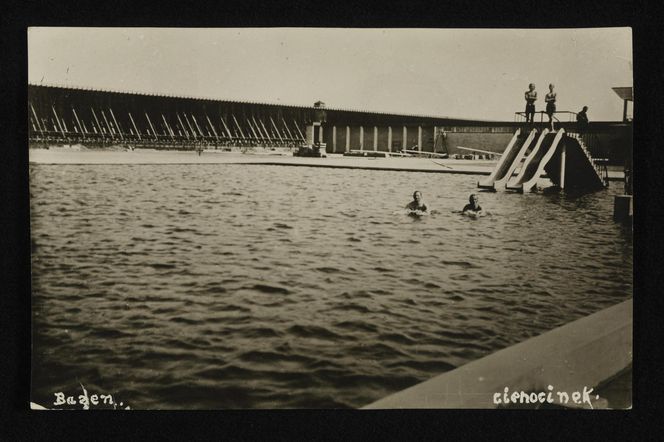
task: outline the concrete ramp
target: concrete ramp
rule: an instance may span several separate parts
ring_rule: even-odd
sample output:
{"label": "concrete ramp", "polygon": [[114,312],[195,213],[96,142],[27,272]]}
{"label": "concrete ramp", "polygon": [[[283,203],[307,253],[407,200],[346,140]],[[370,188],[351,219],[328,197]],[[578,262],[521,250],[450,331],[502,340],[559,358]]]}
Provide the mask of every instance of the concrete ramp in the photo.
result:
{"label": "concrete ramp", "polygon": [[544,173],[545,167],[554,155],[559,144],[564,134],[564,129],[561,129],[557,132],[549,132],[546,130],[542,132],[534,149],[527,157],[521,170],[517,177],[507,183],[506,188],[513,191],[524,192],[531,190],[536,184],[541,175]]}
{"label": "concrete ramp", "polygon": [[511,177],[515,169],[520,163],[528,148],[533,141],[536,135],[536,130],[534,129],[527,135],[522,136],[519,128],[515,133],[513,137],[505,150],[491,175],[485,179],[478,182],[478,188],[491,189],[495,190],[496,188],[504,185],[507,180]]}

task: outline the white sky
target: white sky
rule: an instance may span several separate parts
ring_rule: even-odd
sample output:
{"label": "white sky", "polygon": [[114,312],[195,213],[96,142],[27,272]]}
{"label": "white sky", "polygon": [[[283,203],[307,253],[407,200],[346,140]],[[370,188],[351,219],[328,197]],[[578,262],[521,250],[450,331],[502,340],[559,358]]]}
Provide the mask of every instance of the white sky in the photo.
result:
{"label": "white sky", "polygon": [[525,91],[529,82],[536,83],[539,94],[537,110],[544,110],[544,97],[550,83],[555,83],[558,96],[557,109],[577,112],[584,105],[588,106],[590,120],[621,120],[623,103],[610,87],[632,86],[632,41],[630,28],[509,30],[485,29],[358,29],[324,28],[50,28],[28,28],[28,82],[35,84],[48,84],[259,102],[308,105],[320,99],[330,107],[401,113],[512,121],[515,111],[523,111]]}

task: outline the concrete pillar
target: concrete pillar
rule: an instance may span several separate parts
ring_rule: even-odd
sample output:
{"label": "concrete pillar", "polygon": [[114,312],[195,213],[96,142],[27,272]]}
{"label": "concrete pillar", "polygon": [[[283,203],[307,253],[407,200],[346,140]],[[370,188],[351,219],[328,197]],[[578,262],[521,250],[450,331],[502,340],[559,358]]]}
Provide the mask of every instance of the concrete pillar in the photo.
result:
{"label": "concrete pillar", "polygon": [[619,222],[624,222],[629,220],[630,213],[630,209],[632,204],[632,195],[614,195],[614,210],[613,217],[614,221]]}
{"label": "concrete pillar", "polygon": [[560,188],[564,190],[565,184],[565,177],[566,155],[566,144],[563,143],[561,154],[560,169]]}
{"label": "concrete pillar", "polygon": [[377,151],[378,141],[378,127],[376,126],[374,126],[373,137],[373,150],[376,151]]}
{"label": "concrete pillar", "polygon": [[422,126],[418,126],[418,151],[420,151],[421,153],[422,147]]}
{"label": "concrete pillar", "polygon": [[405,126],[403,126],[403,134],[402,145],[402,149],[405,150],[407,149],[407,127]]}
{"label": "concrete pillar", "polygon": [[346,126],[346,140],[345,151],[348,152],[350,151],[350,126]]}
{"label": "concrete pillar", "polygon": [[332,136],[333,152],[336,153],[336,148],[337,144],[336,139],[336,126],[333,126],[332,131]]}
{"label": "concrete pillar", "polygon": [[360,126],[360,150],[363,150],[364,144],[363,142],[364,138],[364,131],[363,126]]}
{"label": "concrete pillar", "polygon": [[324,142],[323,132],[323,128],[322,123],[319,127],[319,142],[322,143]]}
{"label": "concrete pillar", "polygon": [[388,151],[391,152],[392,150],[392,130],[391,126],[388,126]]}

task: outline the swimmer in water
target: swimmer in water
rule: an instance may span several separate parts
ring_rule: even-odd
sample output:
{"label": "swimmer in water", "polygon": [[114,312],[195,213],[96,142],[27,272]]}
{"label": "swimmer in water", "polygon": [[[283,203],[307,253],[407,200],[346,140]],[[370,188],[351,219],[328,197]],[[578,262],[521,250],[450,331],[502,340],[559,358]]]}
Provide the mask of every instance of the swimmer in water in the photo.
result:
{"label": "swimmer in water", "polygon": [[422,198],[422,193],[419,191],[415,191],[413,194],[413,201],[409,203],[406,207],[408,210],[424,212],[428,212],[428,207]]}
{"label": "swimmer in water", "polygon": [[462,213],[476,216],[483,215],[484,213],[482,208],[479,204],[479,197],[475,194],[471,194],[469,198],[469,204],[463,207]]}

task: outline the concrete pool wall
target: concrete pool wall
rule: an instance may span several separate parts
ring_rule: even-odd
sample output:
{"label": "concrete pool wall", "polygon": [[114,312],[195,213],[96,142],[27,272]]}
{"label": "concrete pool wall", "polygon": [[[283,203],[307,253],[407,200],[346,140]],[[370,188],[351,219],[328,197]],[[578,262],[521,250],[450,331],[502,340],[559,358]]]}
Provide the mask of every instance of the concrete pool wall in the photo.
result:
{"label": "concrete pool wall", "polygon": [[[629,368],[632,361],[633,299],[623,302],[497,352],[367,405],[365,409],[418,408],[498,408],[505,405],[505,392],[509,402],[515,392],[552,394],[552,398],[557,405],[559,398],[558,392],[565,392],[570,396],[568,406],[583,408],[592,408],[580,398],[580,404],[571,397],[574,392],[583,392],[602,384]],[[600,402],[591,391],[589,396],[592,402]]]}

